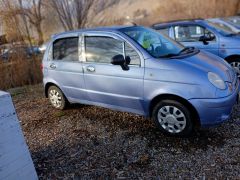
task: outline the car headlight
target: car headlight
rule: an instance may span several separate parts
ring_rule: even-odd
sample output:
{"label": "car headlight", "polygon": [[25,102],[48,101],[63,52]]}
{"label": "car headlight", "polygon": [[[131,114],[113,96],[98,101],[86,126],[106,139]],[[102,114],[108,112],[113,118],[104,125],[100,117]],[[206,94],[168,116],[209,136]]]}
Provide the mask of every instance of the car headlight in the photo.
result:
{"label": "car headlight", "polygon": [[212,72],[209,72],[208,74],[208,78],[211,83],[216,87],[222,90],[226,89],[226,85],[224,81],[220,78],[220,76]]}

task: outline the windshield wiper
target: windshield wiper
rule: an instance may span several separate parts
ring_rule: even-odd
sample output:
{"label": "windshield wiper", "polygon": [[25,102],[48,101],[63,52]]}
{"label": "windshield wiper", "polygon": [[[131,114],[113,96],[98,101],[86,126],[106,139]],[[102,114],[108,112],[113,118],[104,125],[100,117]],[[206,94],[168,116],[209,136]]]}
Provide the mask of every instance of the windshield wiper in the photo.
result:
{"label": "windshield wiper", "polygon": [[164,55],[163,56],[159,56],[159,58],[168,58],[176,56],[180,55],[179,54],[175,54],[172,53]]}
{"label": "windshield wiper", "polygon": [[178,54],[179,55],[183,53],[183,52],[187,52],[188,53],[193,52],[195,48],[193,47],[185,47],[185,48],[181,50]]}
{"label": "windshield wiper", "polygon": [[235,32],[237,33],[231,33],[225,35],[227,36],[236,36],[240,35],[240,32]]}
{"label": "windshield wiper", "polygon": [[185,47],[185,48],[180,51],[180,52],[176,54],[171,53],[158,57],[161,58],[169,58],[181,55],[183,52],[187,52],[187,54],[195,51],[193,50],[196,48],[192,47]]}

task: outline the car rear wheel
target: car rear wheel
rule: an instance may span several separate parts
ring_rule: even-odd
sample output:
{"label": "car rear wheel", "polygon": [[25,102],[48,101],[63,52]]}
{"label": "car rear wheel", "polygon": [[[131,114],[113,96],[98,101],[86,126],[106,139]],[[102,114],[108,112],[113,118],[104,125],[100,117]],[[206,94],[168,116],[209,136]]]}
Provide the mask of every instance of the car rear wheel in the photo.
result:
{"label": "car rear wheel", "polygon": [[55,86],[51,86],[50,88],[49,86],[48,93],[48,97],[50,101],[50,102],[54,108],[55,107],[56,109],[60,109],[62,110],[66,108],[67,102],[67,101],[64,95],[61,90],[57,87]]}
{"label": "car rear wheel", "polygon": [[191,116],[190,112],[187,107],[186,107],[182,104],[179,102],[172,100],[164,100],[160,102],[154,107],[152,117],[156,124],[162,132],[168,135],[177,136],[187,136],[191,134],[193,130],[193,124],[191,120]]}

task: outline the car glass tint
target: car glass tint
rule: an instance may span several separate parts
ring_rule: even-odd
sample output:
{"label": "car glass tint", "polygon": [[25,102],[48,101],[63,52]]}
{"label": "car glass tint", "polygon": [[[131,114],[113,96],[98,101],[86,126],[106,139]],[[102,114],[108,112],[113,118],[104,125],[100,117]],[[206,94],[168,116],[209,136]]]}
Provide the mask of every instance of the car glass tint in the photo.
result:
{"label": "car glass tint", "polygon": [[86,38],[85,36],[85,43],[86,57],[86,61],[88,62],[107,63],[111,63],[112,58],[117,55],[122,54],[123,54],[123,43],[120,41],[110,37],[87,36]]}
{"label": "car glass tint", "polygon": [[57,60],[72,61],[78,61],[78,37],[70,37],[72,38],[67,38],[56,40],[53,44],[53,60]]}

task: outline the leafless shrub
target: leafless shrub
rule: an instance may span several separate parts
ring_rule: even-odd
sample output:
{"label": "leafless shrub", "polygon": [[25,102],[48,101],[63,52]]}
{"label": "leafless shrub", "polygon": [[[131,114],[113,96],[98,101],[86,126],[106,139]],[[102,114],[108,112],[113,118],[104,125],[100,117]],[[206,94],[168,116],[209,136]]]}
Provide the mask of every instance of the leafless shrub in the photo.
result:
{"label": "leafless shrub", "polygon": [[0,61],[0,88],[1,90],[5,90],[14,87],[21,86],[29,84],[34,84],[38,83],[42,81],[41,63],[41,59],[40,57],[30,58],[26,58],[26,56],[25,52],[18,52],[10,56],[7,62]]}

